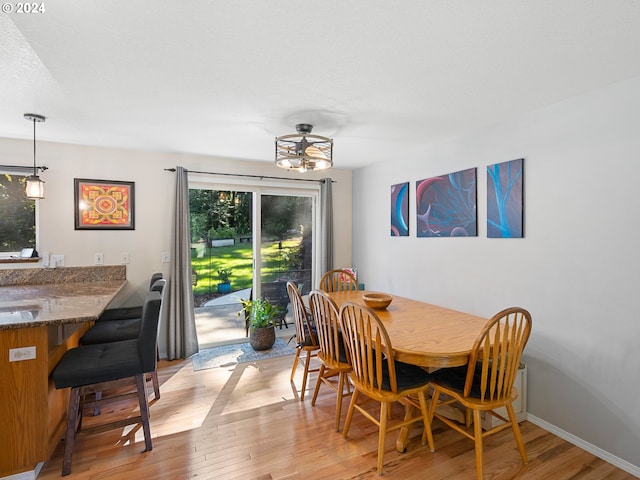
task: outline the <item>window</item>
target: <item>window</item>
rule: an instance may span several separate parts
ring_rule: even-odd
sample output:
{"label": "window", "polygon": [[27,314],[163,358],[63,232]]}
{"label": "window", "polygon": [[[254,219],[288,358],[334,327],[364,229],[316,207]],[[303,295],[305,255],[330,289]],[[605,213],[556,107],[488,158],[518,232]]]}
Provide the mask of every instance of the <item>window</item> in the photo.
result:
{"label": "window", "polygon": [[9,253],[14,254],[27,247],[35,248],[36,230],[35,200],[27,199],[25,193],[25,185],[27,176],[0,172],[0,256],[5,256]]}

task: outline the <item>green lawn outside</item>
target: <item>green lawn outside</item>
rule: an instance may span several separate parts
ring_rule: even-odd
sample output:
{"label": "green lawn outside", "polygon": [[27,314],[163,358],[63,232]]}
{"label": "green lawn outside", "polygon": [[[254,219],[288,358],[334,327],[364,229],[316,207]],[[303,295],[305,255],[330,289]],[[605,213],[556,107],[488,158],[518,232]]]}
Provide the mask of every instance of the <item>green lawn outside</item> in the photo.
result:
{"label": "green lawn outside", "polygon": [[[252,268],[253,264],[252,245],[247,243],[237,243],[231,246],[205,248],[204,258],[198,258],[193,249],[191,258],[192,268],[197,272],[197,283],[193,288],[194,296],[217,292],[218,281],[216,272],[222,267],[231,269],[231,287],[232,291],[251,288],[252,284]],[[282,241],[282,251],[278,247],[278,242],[268,242],[262,244],[262,277],[264,281],[275,281],[281,272],[289,269],[284,263],[282,253],[286,249],[297,247],[300,243],[300,237]]]}

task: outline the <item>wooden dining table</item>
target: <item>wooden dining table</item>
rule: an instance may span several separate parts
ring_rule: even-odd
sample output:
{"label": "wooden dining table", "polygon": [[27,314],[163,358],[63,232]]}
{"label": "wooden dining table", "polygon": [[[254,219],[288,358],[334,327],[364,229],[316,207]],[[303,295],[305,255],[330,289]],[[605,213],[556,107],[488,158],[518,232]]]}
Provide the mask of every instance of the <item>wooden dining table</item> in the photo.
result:
{"label": "wooden dining table", "polygon": [[[382,320],[389,335],[397,360],[423,367],[453,367],[467,364],[473,343],[488,319],[416,300],[394,295],[391,304],[385,309],[373,309],[377,316]],[[369,291],[328,292],[328,296],[340,307],[348,301],[367,306],[361,296]]]}
{"label": "wooden dining table", "polygon": [[[466,365],[475,340],[489,319],[478,316],[399,296],[393,295],[393,300],[387,308],[373,310],[383,323],[389,335],[396,360],[420,366],[428,370],[445,367],[452,367]],[[366,306],[362,296],[370,291],[344,291],[326,293],[339,308],[348,301]],[[409,432],[405,426],[400,432],[395,448],[401,452],[405,451]],[[412,408],[408,403],[406,408]]]}

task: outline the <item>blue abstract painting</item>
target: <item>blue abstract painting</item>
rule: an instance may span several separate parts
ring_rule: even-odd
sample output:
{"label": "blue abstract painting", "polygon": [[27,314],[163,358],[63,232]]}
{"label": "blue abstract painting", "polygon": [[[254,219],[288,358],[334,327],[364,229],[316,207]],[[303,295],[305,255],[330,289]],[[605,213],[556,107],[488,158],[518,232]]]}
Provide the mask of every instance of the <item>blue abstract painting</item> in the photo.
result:
{"label": "blue abstract painting", "polygon": [[391,236],[409,236],[409,182],[391,185]]}
{"label": "blue abstract painting", "polygon": [[477,192],[476,167],[424,180],[416,181],[416,203],[417,237],[440,237],[477,236],[477,221],[476,210]]}
{"label": "blue abstract painting", "polygon": [[487,166],[487,238],[523,238],[523,166],[524,158]]}

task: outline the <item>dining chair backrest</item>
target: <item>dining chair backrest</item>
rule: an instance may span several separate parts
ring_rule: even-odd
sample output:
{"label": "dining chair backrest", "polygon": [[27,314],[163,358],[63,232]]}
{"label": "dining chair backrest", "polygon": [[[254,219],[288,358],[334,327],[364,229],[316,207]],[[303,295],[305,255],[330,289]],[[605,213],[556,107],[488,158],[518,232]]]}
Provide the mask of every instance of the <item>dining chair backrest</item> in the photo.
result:
{"label": "dining chair backrest", "polygon": [[296,285],[292,282],[287,282],[287,290],[289,297],[295,322],[296,340],[298,345],[305,345],[309,346],[313,345],[317,345],[317,339],[313,332],[309,316],[306,309],[300,293]]}
{"label": "dining chair backrest", "polygon": [[325,292],[354,291],[358,291],[359,287],[355,277],[350,271],[339,269],[327,271],[321,278],[319,288]]}
{"label": "dining chair backrest", "polygon": [[321,291],[314,290],[309,293],[309,303],[318,339],[320,350],[318,357],[330,368],[335,368],[344,363],[349,363],[349,358],[345,350],[343,342],[341,338],[339,312],[335,303],[328,295]]}
{"label": "dining chair backrest", "polygon": [[510,397],[519,367],[521,356],[531,332],[532,322],[530,312],[517,306],[500,311],[487,322],[474,343],[470,356],[463,396],[479,398],[484,401],[493,402]]}
{"label": "dining chair backrest", "polygon": [[356,386],[366,391],[372,391],[380,394],[384,390],[398,392],[395,365],[395,357],[389,336],[385,327],[374,311],[367,307],[351,302],[347,302],[340,308],[340,323],[343,339],[353,370],[350,376]]}

